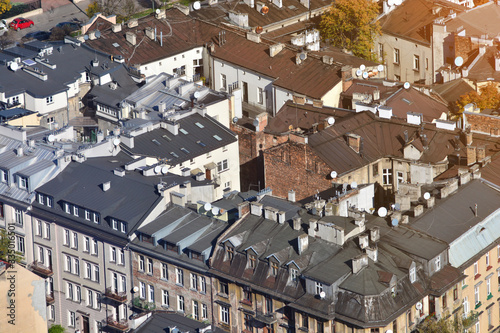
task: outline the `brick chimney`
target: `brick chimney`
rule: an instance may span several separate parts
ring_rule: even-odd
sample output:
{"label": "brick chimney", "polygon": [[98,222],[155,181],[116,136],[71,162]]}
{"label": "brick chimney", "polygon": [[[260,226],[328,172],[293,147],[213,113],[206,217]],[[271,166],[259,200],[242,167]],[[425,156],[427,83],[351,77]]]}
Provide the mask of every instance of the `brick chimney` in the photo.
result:
{"label": "brick chimney", "polygon": [[353,133],[349,133],[348,135],[347,133],[347,140],[349,147],[353,149],[356,153],[360,153],[361,137],[358,135]]}
{"label": "brick chimney", "polygon": [[476,150],[476,154],[477,162],[479,162],[483,161],[486,156],[486,149],[484,145],[482,146],[478,146]]}
{"label": "brick chimney", "polygon": [[466,149],[467,160],[467,164],[468,166],[474,164],[476,161],[476,147],[472,146],[467,146]]}
{"label": "brick chimney", "polygon": [[342,92],[344,92],[351,87],[353,83],[352,72],[352,66],[346,65],[341,68],[342,86]]}

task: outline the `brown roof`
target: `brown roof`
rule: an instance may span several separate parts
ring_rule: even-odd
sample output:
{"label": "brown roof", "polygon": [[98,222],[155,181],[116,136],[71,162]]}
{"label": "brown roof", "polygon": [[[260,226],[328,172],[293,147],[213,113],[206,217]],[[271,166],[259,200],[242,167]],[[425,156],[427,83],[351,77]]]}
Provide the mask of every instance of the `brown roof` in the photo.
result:
{"label": "brown roof", "polygon": [[[487,47],[485,51],[486,51],[472,67],[469,66],[469,69],[467,79],[469,80],[481,82],[490,81],[495,80],[493,81],[500,82],[500,72],[495,70],[495,54],[499,53],[499,49],[496,45],[491,47]],[[474,51],[474,54],[469,58],[469,62],[473,62],[478,53]]]}
{"label": "brown roof", "polygon": [[[491,160],[493,161],[481,169],[481,174],[482,178],[487,180],[499,186],[500,186],[500,159],[499,155],[497,155]],[[496,149],[498,152],[498,148]],[[498,147],[496,144],[495,146]]]}
{"label": "brown roof", "polygon": [[385,105],[392,108],[393,115],[400,118],[406,118],[408,112],[413,112],[422,113],[424,121],[431,122],[435,119],[439,119],[443,113],[446,114],[449,112],[447,105],[423,93],[412,87],[409,89],[401,89],[387,99]]}

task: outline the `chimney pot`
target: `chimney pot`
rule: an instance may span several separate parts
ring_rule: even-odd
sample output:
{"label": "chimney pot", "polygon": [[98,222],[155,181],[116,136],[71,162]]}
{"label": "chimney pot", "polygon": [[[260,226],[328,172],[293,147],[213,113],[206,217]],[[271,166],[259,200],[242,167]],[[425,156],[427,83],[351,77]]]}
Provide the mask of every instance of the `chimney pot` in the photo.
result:
{"label": "chimney pot", "polygon": [[107,191],[109,190],[111,185],[110,181],[103,183],[102,186],[102,190],[106,192]]}
{"label": "chimney pot", "polygon": [[300,217],[294,217],[293,220],[293,229],[297,231],[301,230],[301,225],[302,221]]}
{"label": "chimney pot", "polygon": [[296,201],[295,196],[295,191],[293,190],[289,190],[288,195],[288,199],[290,202],[294,202]]}

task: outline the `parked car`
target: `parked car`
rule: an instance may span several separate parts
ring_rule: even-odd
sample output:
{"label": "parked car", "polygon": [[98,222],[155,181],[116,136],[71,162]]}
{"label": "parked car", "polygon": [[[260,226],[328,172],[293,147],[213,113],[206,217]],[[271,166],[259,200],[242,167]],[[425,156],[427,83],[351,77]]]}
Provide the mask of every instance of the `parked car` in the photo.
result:
{"label": "parked car", "polygon": [[59,22],[55,27],[63,29],[66,29],[66,26],[71,32],[74,31],[78,30],[82,27],[81,26],[79,23],[75,22]]}
{"label": "parked car", "polygon": [[35,39],[41,41],[47,40],[50,38],[51,34],[50,32],[44,31],[34,31],[36,32],[31,32],[27,34],[23,37],[23,40],[28,40]]}
{"label": "parked car", "polygon": [[0,36],[1,36],[8,30],[8,26],[6,21],[3,19],[1,19],[0,22]]}
{"label": "parked car", "polygon": [[23,18],[16,18],[11,22],[9,26],[13,29],[18,31],[22,29],[31,27],[35,24],[34,23],[32,20]]}

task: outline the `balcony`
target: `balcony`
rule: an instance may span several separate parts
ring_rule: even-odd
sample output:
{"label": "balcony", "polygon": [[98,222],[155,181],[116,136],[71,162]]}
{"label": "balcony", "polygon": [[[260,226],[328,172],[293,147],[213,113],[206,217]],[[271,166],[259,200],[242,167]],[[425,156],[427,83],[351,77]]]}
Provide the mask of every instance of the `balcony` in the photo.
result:
{"label": "balcony", "polygon": [[110,315],[107,319],[107,326],[108,326],[121,331],[128,331],[129,327],[128,323],[126,320],[122,320],[118,321],[116,320],[111,316]]}
{"label": "balcony", "polygon": [[110,287],[108,287],[105,292],[105,296],[118,302],[119,302],[123,303],[127,301],[127,296],[125,292],[119,292]]}
{"label": "balcony", "polygon": [[136,309],[143,311],[153,311],[157,308],[156,307],[155,303],[151,302],[147,302],[147,301],[142,299],[138,297],[137,297],[133,299],[132,304]]}
{"label": "balcony", "polygon": [[54,297],[54,293],[52,291],[51,293],[47,293],[46,296],[46,303],[49,304],[53,304],[55,301]]}
{"label": "balcony", "polygon": [[278,321],[276,313],[265,313],[258,311],[256,313],[255,319],[260,322],[268,325],[273,324]]}
{"label": "balcony", "polygon": [[28,265],[28,269],[29,269],[33,272],[43,277],[49,277],[53,275],[52,266],[47,267],[37,261],[33,261],[32,263]]}

